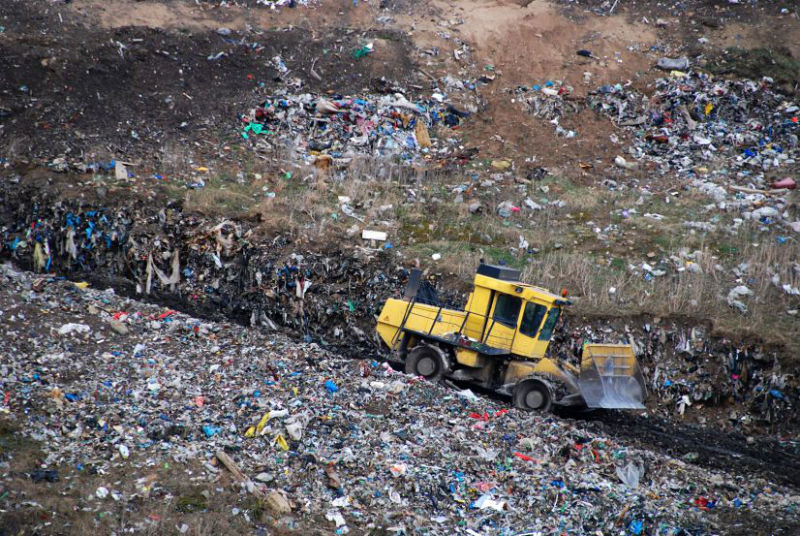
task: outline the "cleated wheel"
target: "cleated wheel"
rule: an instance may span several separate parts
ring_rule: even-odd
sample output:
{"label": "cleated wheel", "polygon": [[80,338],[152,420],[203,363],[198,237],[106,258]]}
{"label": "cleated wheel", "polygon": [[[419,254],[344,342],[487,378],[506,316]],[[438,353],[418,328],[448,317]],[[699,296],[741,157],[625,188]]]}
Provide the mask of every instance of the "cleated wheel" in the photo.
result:
{"label": "cleated wheel", "polygon": [[421,376],[430,381],[439,381],[445,374],[449,368],[447,360],[443,352],[437,348],[426,345],[420,345],[409,352],[405,362],[405,373]]}
{"label": "cleated wheel", "polygon": [[513,393],[513,403],[514,407],[528,411],[539,411],[544,412],[549,411],[552,405],[552,391],[548,385],[544,381],[532,379],[519,382],[515,387]]}

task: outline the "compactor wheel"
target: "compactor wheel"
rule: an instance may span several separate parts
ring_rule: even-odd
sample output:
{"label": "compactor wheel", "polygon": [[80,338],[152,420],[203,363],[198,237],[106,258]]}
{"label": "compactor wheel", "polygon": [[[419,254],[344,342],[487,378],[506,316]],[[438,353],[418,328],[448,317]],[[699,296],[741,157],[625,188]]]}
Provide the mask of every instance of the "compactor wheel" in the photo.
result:
{"label": "compactor wheel", "polygon": [[513,403],[514,407],[528,411],[538,411],[545,412],[549,411],[552,405],[553,397],[553,393],[551,388],[546,382],[536,379],[530,379],[519,382],[514,388],[513,393]]}
{"label": "compactor wheel", "polygon": [[447,359],[443,352],[437,348],[427,345],[420,345],[410,351],[405,361],[405,372],[417,376],[421,376],[430,381],[439,381],[448,371],[448,364]]}

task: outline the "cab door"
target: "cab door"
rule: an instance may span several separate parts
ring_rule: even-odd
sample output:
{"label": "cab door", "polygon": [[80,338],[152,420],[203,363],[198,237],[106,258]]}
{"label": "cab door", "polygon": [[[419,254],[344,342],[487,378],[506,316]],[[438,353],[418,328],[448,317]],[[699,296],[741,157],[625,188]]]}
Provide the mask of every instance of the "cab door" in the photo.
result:
{"label": "cab door", "polygon": [[520,313],[523,301],[520,297],[508,294],[496,293],[484,331],[482,341],[489,346],[511,352],[519,321]]}
{"label": "cab door", "polygon": [[552,327],[558,319],[559,309],[555,307],[549,307],[545,304],[532,301],[524,301],[518,327],[517,334],[514,340],[512,350],[514,354],[527,357],[540,357],[544,355],[552,334]]}

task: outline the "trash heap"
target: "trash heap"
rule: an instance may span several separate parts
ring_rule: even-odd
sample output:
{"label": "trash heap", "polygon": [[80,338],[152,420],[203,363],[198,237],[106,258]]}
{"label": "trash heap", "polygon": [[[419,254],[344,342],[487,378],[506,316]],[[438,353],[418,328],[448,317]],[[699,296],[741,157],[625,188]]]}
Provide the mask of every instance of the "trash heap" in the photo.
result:
{"label": "trash heap", "polygon": [[696,71],[672,71],[669,77],[656,79],[652,95],[646,95],[623,84],[604,85],[589,93],[585,100],[574,97],[572,87],[559,81],[552,81],[504,90],[532,116],[554,123],[558,136],[573,137],[577,134],[560,126],[558,121],[587,107],[609,117],[617,127],[626,129],[632,133],[633,144],[628,150],[628,157],[663,174],[672,171],[684,174],[699,175],[709,172],[701,168],[724,168],[729,172],[739,171],[753,175],[795,164],[800,143],[800,106],[771,89],[771,80],[767,78],[761,81],[724,79]]}
{"label": "trash heap", "polygon": [[288,7],[293,8],[299,6],[313,6],[319,4],[318,0],[256,0],[256,4],[267,6],[272,9],[276,9],[278,7]]}
{"label": "trash heap", "polygon": [[526,112],[536,117],[551,122],[555,127],[555,132],[558,137],[573,138],[578,135],[576,131],[563,128],[559,123],[562,118],[578,113],[583,106],[581,101],[572,96],[574,88],[562,81],[548,80],[541,84],[536,83],[529,86],[520,86],[505,91],[513,95],[513,100],[523,104]]}
{"label": "trash heap", "polygon": [[[267,530],[325,531],[340,534],[376,531],[435,534],[608,533],[668,535],[720,532],[732,515],[780,526],[796,521],[800,495],[763,478],[705,469],[597,432],[589,423],[519,412],[498,401],[422,381],[395,371],[388,363],[332,356],[315,344],[294,343],[280,336],[233,325],[202,321],[181,313],[55,278],[40,279],[1,265],[0,304],[9,323],[0,350],[5,357],[0,364],[0,409],[43,449],[45,458],[29,472],[34,485],[43,486],[86,471],[103,484],[86,490],[75,480],[82,508],[99,513],[112,509],[126,513],[118,530],[166,530],[157,517],[147,516],[148,505],[177,501],[165,467],[215,494],[226,488],[262,501],[249,503],[269,513],[259,520],[254,507],[228,510]],[[26,493],[10,486],[4,499],[10,508],[25,508]],[[202,516],[186,516],[187,532]]]}
{"label": "trash heap", "polygon": [[[204,221],[182,213],[177,206],[168,206],[159,210],[130,203],[111,210],[96,206],[84,207],[69,203],[55,204],[46,203],[27,212],[20,205],[18,217],[3,227],[1,254],[35,271],[114,281],[132,294],[173,302],[177,301],[196,314],[231,318],[272,329],[283,326],[302,338],[333,343],[368,339],[365,329],[377,312],[381,300],[402,288],[408,272],[387,259],[391,252],[371,252],[354,248],[347,252],[298,251],[287,237],[258,238],[243,224],[227,220]],[[354,283],[363,291],[356,297],[349,291]],[[370,272],[362,268],[377,257]]]}
{"label": "trash heap", "polygon": [[400,93],[384,95],[336,96],[322,96],[309,93],[294,95],[286,93],[267,97],[255,108],[241,118],[243,125],[241,137],[289,148],[297,152],[297,156],[318,165],[329,165],[330,159],[350,159],[358,155],[369,156],[396,157],[406,162],[434,158],[448,153],[451,149],[445,142],[430,134],[431,130],[442,128],[456,129],[471,113],[445,103],[445,95],[437,93],[428,98],[413,102]]}
{"label": "trash heap", "polygon": [[280,8],[313,7],[317,7],[320,3],[319,0],[201,0],[205,3],[208,3],[220,5],[224,7],[233,4],[267,7],[274,11]]}
{"label": "trash heap", "polygon": [[[629,84],[604,85],[589,93],[585,99],[576,99],[570,86],[557,81],[506,89],[514,104],[533,116],[554,124],[556,136],[571,138],[578,135],[577,131],[565,129],[559,122],[587,107],[610,118],[614,125],[626,132],[630,144],[613,162],[618,176],[632,178],[636,172],[666,176],[672,174],[715,201],[707,207],[713,221],[687,222],[687,226],[703,231],[711,231],[719,227],[719,212],[739,213],[730,229],[735,229],[748,220],[768,226],[776,223],[788,231],[800,232],[800,212],[788,194],[797,188],[796,173],[800,151],[800,106],[772,88],[768,77],[760,81],[723,79],[697,71],[671,71],[670,76],[655,80],[653,94],[647,95],[631,88]],[[637,186],[643,195],[651,195],[648,182]],[[623,137],[612,133],[611,141],[618,144]]]}
{"label": "trash heap", "polygon": [[586,102],[589,107],[610,117],[617,125],[634,132],[634,142],[628,153],[635,159],[651,163],[662,173],[672,170],[682,173],[698,174],[698,167],[723,167],[731,173],[739,170],[753,175],[797,163],[800,107],[771,89],[771,80],[766,78],[762,81],[721,79],[698,71],[673,71],[670,77],[657,79],[652,96],[647,96],[620,86],[603,86],[588,96]]}
{"label": "trash heap", "polygon": [[[800,233],[800,212],[790,193],[797,188],[796,173],[800,151],[800,106],[771,89],[771,80],[766,78],[761,81],[723,79],[695,71],[673,71],[668,78],[657,79],[654,94],[647,96],[620,85],[602,87],[588,96],[586,102],[589,107],[610,117],[617,126],[628,131],[633,144],[627,149],[627,157],[617,156],[614,163],[623,170],[652,170],[663,174],[674,173],[714,201],[705,208],[712,221],[685,223],[703,232],[713,230],[721,212],[735,213],[730,228],[733,232],[747,220],[765,228],[771,227]],[[778,243],[785,243],[786,237],[777,236]]]}
{"label": "trash heap", "polygon": [[[182,213],[178,204],[144,207],[135,202],[118,204],[114,209],[50,199],[21,189],[7,199],[16,211],[3,220],[0,254],[37,273],[65,275],[103,285],[111,283],[121,292],[171,305],[203,318],[228,319],[269,331],[283,330],[297,339],[339,349],[344,352],[375,355],[374,320],[384,299],[401,293],[410,272],[394,248],[345,247],[330,251],[298,249],[289,236],[258,237],[248,222],[200,218]],[[634,325],[576,326],[567,346],[553,348],[564,357],[575,356],[582,340],[626,342],[633,328],[652,391],[663,400],[662,412],[671,418],[685,413],[684,394],[706,406],[733,408],[748,423],[773,426],[798,415],[799,383],[786,373],[777,371],[778,356],[759,348],[729,344],[707,336],[700,350],[690,356],[685,350],[683,331],[700,329],[690,325],[659,325],[645,320]],[[655,258],[633,267],[645,279],[698,270],[698,253],[661,260]],[[789,284],[800,272],[800,263],[791,269],[773,272],[772,282],[779,292],[800,296],[800,290]],[[739,284],[726,298],[731,306],[746,310],[748,286]],[[450,294],[440,296],[455,306],[464,305],[466,296],[449,287]],[[726,364],[736,354],[749,372],[744,375]],[[497,210],[506,217],[521,209],[506,201]],[[748,266],[735,266],[730,276],[747,280]],[[535,210],[527,203],[524,210]]]}
{"label": "trash heap", "polygon": [[800,380],[782,366],[779,357],[758,344],[734,344],[729,339],[711,337],[708,328],[700,324],[679,325],[674,320],[668,321],[655,319],[636,325],[616,326],[614,321],[588,322],[570,327],[554,339],[551,352],[577,365],[579,352],[585,343],[615,342],[632,344],[647,381],[653,411],[662,415],[682,418],[691,416],[692,420],[703,421],[708,410],[725,412],[724,428],[749,434],[757,430],[759,426],[776,426],[800,424],[800,413],[796,407],[800,398]]}

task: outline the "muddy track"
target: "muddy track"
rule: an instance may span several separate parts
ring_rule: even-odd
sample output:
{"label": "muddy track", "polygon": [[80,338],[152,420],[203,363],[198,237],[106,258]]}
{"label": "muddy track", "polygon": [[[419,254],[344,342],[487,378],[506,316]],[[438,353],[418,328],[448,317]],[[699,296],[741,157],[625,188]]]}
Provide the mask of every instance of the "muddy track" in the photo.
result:
{"label": "muddy track", "polygon": [[654,418],[630,413],[609,411],[587,414],[584,418],[591,422],[605,435],[633,440],[645,446],[664,453],[676,459],[683,459],[701,467],[731,471],[737,474],[751,476],[757,473],[785,485],[800,489],[800,445],[783,445],[773,438],[761,437],[748,445],[746,437],[740,434],[732,434],[706,428],[676,424],[660,418]]}
{"label": "muddy track", "polygon": [[[778,440],[765,436],[759,436],[749,445],[746,436],[704,427],[683,425],[660,418],[625,411],[603,410],[578,411],[570,409],[556,409],[555,414],[560,418],[582,420],[599,435],[614,438],[662,453],[674,459],[681,459],[696,466],[722,470],[750,478],[759,475],[800,490],[800,444],[782,444]],[[469,388],[478,393],[510,405],[510,397],[464,384],[459,384],[458,388]]]}

